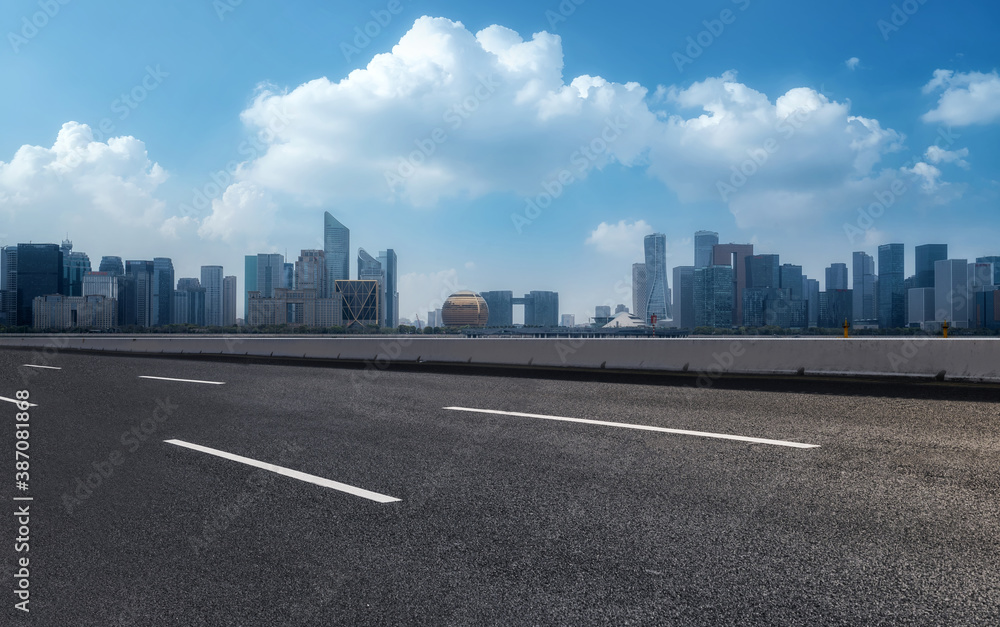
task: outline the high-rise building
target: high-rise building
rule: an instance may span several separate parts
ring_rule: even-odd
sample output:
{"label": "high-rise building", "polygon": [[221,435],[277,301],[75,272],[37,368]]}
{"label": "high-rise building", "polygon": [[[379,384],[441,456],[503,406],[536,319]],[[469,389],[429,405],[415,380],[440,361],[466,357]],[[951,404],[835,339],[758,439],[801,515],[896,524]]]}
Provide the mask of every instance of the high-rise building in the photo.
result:
{"label": "high-rise building", "polygon": [[900,243],[880,245],[878,249],[878,318],[880,327],[892,329],[905,327],[906,323],[906,302],[904,256],[904,245]]}
{"label": "high-rise building", "polygon": [[81,296],[83,278],[86,273],[91,271],[91,266],[89,258],[86,253],[72,252],[73,245],[69,239],[63,241],[60,248],[63,254],[63,293],[68,296]]}
{"label": "high-rise building", "polygon": [[152,288],[153,292],[152,297],[153,301],[152,310],[152,326],[161,326],[172,323],[173,301],[175,280],[173,264],[171,258],[153,258],[154,275]]}
{"label": "high-rise building", "polygon": [[237,277],[231,275],[223,278],[223,295],[222,310],[223,326],[236,326],[237,282]]}
{"label": "high-rise building", "polygon": [[745,257],[746,271],[745,289],[753,289],[777,288],[782,287],[779,254],[759,254]]}
{"label": "high-rise building", "polygon": [[341,300],[342,306],[342,323],[345,328],[373,326],[379,324],[379,315],[380,307],[378,301],[380,290],[376,280],[336,280],[334,286],[335,292]]}
{"label": "high-rise building", "polygon": [[570,328],[575,326],[575,314],[561,314],[561,325],[559,326]]}
{"label": "high-rise building", "polygon": [[827,291],[838,290],[846,290],[851,289],[848,280],[848,269],[846,264],[842,263],[834,263],[826,269],[826,283],[825,287]]}
{"label": "high-rise building", "polygon": [[913,288],[908,291],[908,326],[916,328],[920,328],[926,323],[935,321],[936,317],[935,306],[935,289],[931,287]]}
{"label": "high-rise building", "polygon": [[489,312],[489,318],[487,324],[490,327],[509,327],[513,326],[513,298],[512,291],[487,291],[480,294],[486,302]]}
{"label": "high-rise building", "polygon": [[695,327],[705,326],[716,328],[732,328],[734,304],[733,277],[734,273],[732,266],[715,265],[703,268],[696,268],[694,272],[694,293]]}
{"label": "high-rise building", "polygon": [[98,271],[108,273],[115,276],[120,276],[125,274],[125,270],[121,257],[115,256],[102,256]]}
{"label": "high-rise building", "polygon": [[966,259],[955,259],[935,261],[935,275],[934,279],[935,295],[935,321],[940,322],[947,321],[949,325],[958,328],[967,328],[969,323],[971,306],[970,301],[971,293],[969,281],[968,263]]}
{"label": "high-rise building", "polygon": [[115,299],[117,304],[118,292],[118,277],[107,272],[89,272],[84,276],[82,288],[83,296],[103,296],[109,299]]}
{"label": "high-rise building", "polygon": [[115,300],[100,295],[71,297],[59,294],[37,296],[33,301],[33,327],[40,329],[72,329],[76,328],[97,329],[109,329],[115,326],[117,304]]}
{"label": "high-rise building", "polygon": [[[648,299],[648,288],[647,273],[645,263],[634,263],[632,267],[632,283],[633,309],[637,317],[644,320],[649,320],[646,311],[646,306]],[[676,277],[674,284],[676,288]]]}
{"label": "high-rise building", "polygon": [[[201,266],[201,285],[205,290],[205,326],[222,326],[223,322],[223,266]],[[279,262],[274,268],[277,280],[280,281],[284,271],[283,262]],[[281,254],[275,257],[282,258]]]}
{"label": "high-rise building", "polygon": [[552,327],[558,326],[559,320],[559,314],[558,293],[549,291],[532,291],[522,299],[525,306],[525,326]]}
{"label": "high-rise building", "polygon": [[850,324],[855,318],[853,310],[854,303],[853,290],[828,290],[822,293],[826,302],[825,311],[820,320],[820,326],[824,328],[841,328],[846,320]]}
{"label": "high-rise building", "polygon": [[147,260],[126,260],[126,273],[132,278],[128,296],[131,300],[131,304],[128,308],[129,317],[125,324],[147,327],[152,326],[153,314],[153,300],[154,262]]}
{"label": "high-rise building", "polygon": [[295,276],[294,263],[290,262],[283,262],[283,268],[282,283],[281,287],[287,289],[295,289]]}
{"label": "high-rise building", "polygon": [[677,327],[683,329],[693,329],[695,320],[694,299],[694,266],[678,266],[673,269],[673,293],[674,297],[672,311]]}
{"label": "high-rise building", "polygon": [[244,307],[243,314],[245,320],[248,320],[249,310],[249,293],[252,291],[258,291],[257,284],[258,284],[257,275],[257,255],[246,255],[245,260],[244,287]]}
{"label": "high-rise building", "polygon": [[875,261],[873,257],[863,252],[853,252],[853,296],[854,300],[853,309],[855,323],[870,324],[877,322],[877,302],[875,266]]}
{"label": "high-rise building", "polygon": [[1000,256],[986,256],[984,257],[980,257],[976,259],[976,263],[989,263],[993,264],[993,274],[992,285],[1000,285]]}
{"label": "high-rise building", "polygon": [[16,324],[22,326],[31,326],[33,322],[33,304],[36,297],[63,293],[63,265],[62,252],[57,244],[17,244],[16,304],[17,314]]}
{"label": "high-rise building", "polygon": [[804,277],[804,298],[807,303],[807,309],[808,327],[813,328],[819,326],[819,315],[820,309],[819,305],[820,285],[818,280]]}
{"label": "high-rise building", "polygon": [[383,291],[383,297],[385,321],[384,326],[394,328],[399,326],[399,303],[397,264],[397,255],[393,249],[379,251],[379,260],[385,274],[385,283]]}
{"label": "high-rise building", "polygon": [[205,312],[206,290],[202,287],[199,278],[179,278],[175,292],[175,299],[173,317],[174,322],[178,324],[190,324],[198,326],[206,326]]}
{"label": "high-rise building", "polygon": [[17,245],[10,245],[0,249],[0,324],[15,326],[17,322]]}
{"label": "high-rise building", "polygon": [[350,230],[333,217],[328,211],[324,213],[324,248],[327,271],[327,287],[333,294],[335,281],[350,279]]}
{"label": "high-rise building", "polygon": [[934,281],[936,272],[935,267],[936,262],[948,259],[948,244],[927,244],[915,247],[915,261],[916,281],[915,288],[935,288]]}
{"label": "high-rise building", "polygon": [[386,281],[385,276],[385,271],[379,260],[373,257],[363,248],[359,248],[357,263],[358,280],[372,280],[377,281],[380,294],[379,297],[379,316],[380,324],[384,324],[384,305],[385,285]]}
{"label": "high-rise building", "polygon": [[790,294],[790,299],[794,301],[800,301],[804,300],[803,279],[802,267],[791,264],[783,264],[779,269],[779,274],[780,288],[789,290]]}
{"label": "high-rise building", "polygon": [[298,259],[295,264],[296,272],[296,278],[295,283],[298,289],[311,289],[320,294],[326,293],[325,275],[326,271],[324,250],[311,250],[302,250]]}
{"label": "high-rise building", "polygon": [[658,321],[664,321],[671,318],[671,313],[668,292],[669,287],[668,283],[666,259],[666,235],[659,233],[655,233],[645,236],[644,240],[646,272],[647,276],[648,296],[646,300],[645,315],[649,318],[655,315]]}
{"label": "high-rise building", "polygon": [[719,235],[717,232],[705,231],[697,231],[694,238],[695,250],[694,268],[707,267],[714,264],[714,255],[713,251],[714,247],[719,244]]}
{"label": "high-rise building", "polygon": [[603,305],[601,306],[595,306],[595,322],[598,324],[605,324],[612,317],[611,308],[610,306]]}
{"label": "high-rise building", "polygon": [[[283,254],[258,254],[256,262],[256,291],[260,291],[263,298],[272,298],[274,295],[274,290],[283,288],[285,279],[285,266]],[[208,288],[202,280],[202,286]]]}
{"label": "high-rise building", "polygon": [[717,265],[730,266],[733,270],[734,282],[732,287],[733,317],[731,324],[739,327],[743,321],[742,292],[747,287],[746,266],[745,258],[754,255],[753,244],[718,244],[713,249],[713,263]]}

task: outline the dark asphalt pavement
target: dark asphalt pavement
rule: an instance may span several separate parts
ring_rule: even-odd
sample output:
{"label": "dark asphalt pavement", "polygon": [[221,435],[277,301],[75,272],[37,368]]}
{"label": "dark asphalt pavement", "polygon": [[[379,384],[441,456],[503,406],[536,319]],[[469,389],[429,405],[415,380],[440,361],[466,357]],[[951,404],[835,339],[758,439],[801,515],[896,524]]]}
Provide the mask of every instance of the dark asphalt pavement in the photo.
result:
{"label": "dark asphalt pavement", "polygon": [[[14,625],[806,625],[1000,625],[1000,401],[1000,392],[978,390],[971,401],[945,386],[914,394],[876,394],[844,382],[812,385],[808,392],[760,390],[758,386],[643,385],[612,382],[311,367],[53,353],[42,363],[28,351],[0,350],[0,397],[30,391],[30,490],[15,489],[15,405],[0,400],[0,497],[7,503],[0,518],[0,569],[7,583],[0,623]],[[452,406],[560,416],[754,437],[820,445],[805,449],[514,416],[447,411]],[[171,444],[168,438],[208,447],[402,499],[380,503]],[[30,614],[14,610],[15,561],[30,555]],[[15,497],[30,495],[30,553],[16,553]],[[225,385],[142,379],[140,375],[214,381]],[[62,370],[23,368],[33,360]]]}

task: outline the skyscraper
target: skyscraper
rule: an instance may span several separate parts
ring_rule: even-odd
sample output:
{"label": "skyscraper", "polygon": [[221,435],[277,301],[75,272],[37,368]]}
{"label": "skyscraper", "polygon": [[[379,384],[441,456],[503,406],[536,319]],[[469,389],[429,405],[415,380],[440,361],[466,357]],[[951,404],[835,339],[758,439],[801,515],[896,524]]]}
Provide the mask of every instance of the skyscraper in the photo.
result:
{"label": "skyscraper", "polygon": [[877,311],[876,306],[877,302],[876,287],[875,262],[873,257],[863,252],[853,252],[853,312],[855,322],[871,323],[877,320]]}
{"label": "skyscraper", "polygon": [[[637,317],[648,322],[648,316],[646,312],[646,306],[648,298],[648,284],[646,267],[644,263],[635,263],[632,267],[632,281],[633,311]],[[675,275],[674,284],[676,289],[676,273]]]}
{"label": "skyscraper", "polygon": [[60,248],[63,254],[63,293],[68,296],[81,296],[83,277],[86,273],[91,271],[91,266],[89,258],[86,253],[76,252],[72,252],[73,245],[69,239],[63,241],[62,245]]}
{"label": "skyscraper", "polygon": [[0,249],[0,323],[11,326],[15,325],[17,321],[17,245],[10,245]]}
{"label": "skyscraper", "polygon": [[743,312],[742,297],[743,291],[746,287],[746,265],[745,258],[754,255],[753,244],[717,244],[713,249],[713,265],[719,265],[730,266],[733,270],[734,281],[732,286],[733,296],[733,315],[732,326],[740,326],[743,322]]}
{"label": "skyscraper", "polygon": [[694,268],[707,267],[714,264],[713,252],[714,246],[719,244],[719,235],[717,232],[705,231],[699,231],[695,233],[694,241],[695,245],[695,253]]}
{"label": "skyscraper", "polygon": [[222,310],[223,326],[236,326],[237,277],[231,275],[223,278],[223,297]]}
{"label": "skyscraper", "polygon": [[174,321],[179,324],[191,324],[199,326],[205,326],[205,296],[206,290],[202,287],[198,278],[179,278],[175,292]]}
{"label": "skyscraper", "polygon": [[993,285],[1000,285],[1000,256],[987,256],[985,257],[980,257],[976,259],[976,263],[993,263]]}
{"label": "skyscraper", "polygon": [[696,269],[694,266],[681,266],[673,268],[673,291],[674,301],[672,305],[672,312],[679,328],[693,329],[695,320],[694,297],[694,273]]}
{"label": "skyscraper", "polygon": [[295,272],[294,263],[290,262],[283,262],[282,284],[281,285],[282,288],[293,289],[295,288]]}
{"label": "skyscraper", "polygon": [[154,274],[152,288],[152,326],[160,326],[172,323],[174,287],[175,283],[173,264],[171,258],[153,258],[153,265]]}
{"label": "skyscraper", "polygon": [[695,327],[704,326],[716,328],[731,328],[732,324],[734,304],[733,279],[734,272],[731,266],[714,265],[704,268],[697,268],[694,272],[694,295]]}
{"label": "skyscraper", "polygon": [[245,255],[245,262],[244,287],[244,308],[243,312],[245,321],[249,321],[249,292],[257,290],[257,255]]}
{"label": "skyscraper", "polygon": [[819,281],[815,279],[803,278],[804,288],[804,299],[807,303],[807,325],[811,328],[819,326],[819,314],[820,310],[819,303],[820,288]]}
{"label": "skyscraper", "polygon": [[378,282],[379,296],[379,320],[381,325],[384,325],[385,317],[384,306],[385,282],[385,271],[380,262],[369,254],[364,248],[359,248],[357,264],[358,280],[374,280]]}
{"label": "skyscraper", "polygon": [[388,249],[384,251],[379,251],[379,261],[385,273],[385,283],[383,300],[385,312],[385,326],[389,328],[394,328],[399,326],[399,318],[398,303],[399,299],[398,286],[397,263],[397,256],[393,249]]}
{"label": "skyscraper", "polygon": [[57,244],[17,244],[17,251],[16,301],[17,315],[16,325],[29,326],[33,325],[33,302],[35,297],[62,293],[63,265],[62,252]]}
{"label": "skyscraper", "polygon": [[512,291],[487,291],[480,294],[486,302],[489,312],[489,318],[487,324],[490,327],[508,327],[513,326],[513,298]]}
{"label": "skyscraper", "polygon": [[915,288],[931,288],[935,287],[934,283],[936,262],[948,259],[948,244],[927,244],[915,247],[915,273],[916,279]]}
{"label": "skyscraper", "polygon": [[318,295],[326,292],[325,282],[326,268],[324,250],[312,250],[302,250],[298,259],[295,264],[296,278],[295,284],[299,290],[311,289],[316,291]]}
{"label": "skyscraper", "polygon": [[746,271],[745,289],[762,289],[783,287],[781,283],[780,259],[778,254],[759,254],[745,257]]}
{"label": "skyscraper", "polygon": [[324,212],[324,249],[327,272],[327,288],[330,293],[323,295],[328,298],[333,292],[335,280],[350,280],[350,230],[333,217],[329,212]]}
{"label": "skyscraper", "polygon": [[846,264],[842,263],[834,263],[826,269],[826,291],[839,290],[845,290],[850,289],[848,282],[848,269]]}
{"label": "skyscraper", "polygon": [[[247,290],[252,291],[260,291],[263,298],[274,298],[274,290],[283,288],[285,279],[285,267],[283,255],[279,254],[258,254],[256,258],[255,269],[256,280],[254,285],[248,285]],[[208,289],[203,280],[202,286]]]}
{"label": "skyscraper", "polygon": [[146,260],[126,260],[126,272],[131,278],[128,289],[130,302],[127,308],[128,316],[124,324],[148,327],[152,325],[153,294],[154,262]]}
{"label": "skyscraper", "polygon": [[645,261],[648,290],[648,296],[646,300],[645,314],[648,319],[655,315],[658,321],[664,321],[671,318],[670,304],[668,298],[668,284],[666,260],[666,235],[659,233],[654,233],[644,237]]}
{"label": "skyscraper", "polygon": [[83,296],[103,296],[109,299],[118,299],[118,277],[106,272],[91,272],[84,276],[83,285]]}
{"label": "skyscraper", "polygon": [[779,269],[779,274],[780,288],[789,290],[791,300],[798,301],[804,300],[804,291],[802,267],[797,265],[789,264],[782,264]]}
{"label": "skyscraper", "polygon": [[[201,266],[201,285],[205,290],[205,326],[223,326],[223,266]],[[276,269],[279,273],[283,273],[283,264],[279,264]]]}
{"label": "skyscraper", "polygon": [[115,276],[120,276],[125,274],[125,270],[121,257],[115,256],[103,256],[99,266],[99,271],[108,273]]}
{"label": "skyscraper", "polygon": [[904,244],[899,243],[881,245],[878,249],[878,287],[879,291],[878,304],[878,318],[880,327],[894,329],[906,326],[906,302],[904,256]]}
{"label": "skyscraper", "polygon": [[955,259],[935,261],[935,275],[934,279],[935,295],[935,321],[940,322],[946,321],[952,326],[958,328],[966,328],[969,324],[971,305],[970,301],[971,295],[969,280],[968,263],[966,259]]}

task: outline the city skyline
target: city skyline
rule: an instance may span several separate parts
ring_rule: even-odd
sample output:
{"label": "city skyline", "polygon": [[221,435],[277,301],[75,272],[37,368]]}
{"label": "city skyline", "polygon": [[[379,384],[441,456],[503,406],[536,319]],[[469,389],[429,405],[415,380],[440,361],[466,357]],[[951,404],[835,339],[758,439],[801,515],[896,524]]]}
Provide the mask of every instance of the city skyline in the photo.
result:
{"label": "city skyline", "polygon": [[[368,42],[354,42],[385,2],[341,7],[306,1],[278,29],[266,8],[245,3],[221,14],[210,8],[61,9],[37,35],[11,47],[0,77],[24,96],[0,104],[11,123],[0,134],[0,243],[60,242],[66,233],[95,262],[104,252],[130,259],[172,258],[175,276],[200,277],[200,265],[221,265],[243,285],[244,256],[324,249],[324,237],[314,227],[316,214],[330,211],[373,253],[389,244],[405,263],[398,278],[399,318],[423,315],[459,289],[559,292],[561,309],[581,320],[598,304],[633,303],[627,289],[646,234],[665,233],[668,269],[693,264],[695,231],[710,229],[724,241],[754,244],[757,253],[775,252],[821,282],[826,267],[861,249],[875,258],[884,243],[949,242],[953,259],[994,255],[1000,99],[974,97],[1000,88],[991,42],[1000,7],[925,3],[896,25],[891,2],[806,6],[791,2],[721,2],[719,6],[638,5],[639,13],[589,1],[563,16],[560,9],[517,0],[497,7],[447,1],[401,6]],[[35,3],[13,2],[0,9],[0,18],[13,26],[38,9]],[[120,55],[92,38],[111,29],[142,55]],[[397,92],[376,90],[381,83],[401,85]],[[547,269],[544,286],[535,279],[538,266]],[[913,254],[906,255],[906,276],[913,274]]]}
{"label": "city skyline", "polygon": [[[815,327],[818,321],[818,293],[840,289],[851,290],[855,323],[874,321],[889,328],[906,327],[911,288],[935,288],[933,277],[937,261],[966,261],[970,267],[992,262],[992,280],[1000,279],[1000,256],[988,255],[966,258],[950,256],[948,243],[917,244],[895,243],[880,245],[874,256],[860,250],[851,252],[851,263],[831,262],[816,279],[803,272],[804,264],[789,263],[778,253],[760,253],[750,244],[723,243],[716,232],[698,231],[693,239],[709,236],[712,265],[666,266],[664,285],[670,297],[671,318],[688,329],[702,324],[685,324],[681,317],[695,318],[691,303],[682,304],[686,294],[693,299],[695,289],[704,290],[698,270],[726,264],[733,268],[729,280],[733,282],[732,326],[745,326],[744,310],[744,290],[765,290],[789,287],[791,299],[810,301],[807,324]],[[244,274],[228,275],[222,266],[200,265],[200,280],[177,276],[170,258],[125,261],[125,274],[131,276],[139,293],[134,316],[145,312],[147,326],[156,326],[162,311],[175,312],[173,289],[164,305],[158,292],[165,287],[161,274],[168,276],[176,290],[185,290],[184,281],[197,281],[205,295],[205,325],[220,326],[224,320],[245,319],[243,313],[230,302],[255,290],[270,298],[279,286],[291,286],[287,279],[306,278],[305,290],[323,286],[327,279],[308,279],[320,270],[308,270],[308,263],[321,263],[328,272],[323,250],[302,249],[297,263],[291,263],[280,253],[245,255]],[[630,281],[645,282],[645,297],[630,289],[627,299],[610,298],[595,304],[583,315],[565,312],[556,304],[550,319],[555,320],[567,314],[583,322],[592,319],[595,308],[642,313],[636,303],[647,306],[653,296],[647,268],[662,255],[663,234],[654,233],[643,237],[643,261],[630,265]],[[398,307],[399,293],[387,300],[391,274],[396,274],[396,255],[392,249],[380,250],[378,259],[359,247],[356,266],[357,279],[374,279],[380,282],[379,316],[385,326],[397,326],[400,318],[414,322],[437,309],[414,312],[414,318],[396,313],[395,324],[389,324],[390,309]],[[56,251],[63,260],[60,288],[70,295],[78,295],[72,286],[73,260],[87,259],[86,268],[90,268],[89,255],[84,251],[71,252],[74,244],[68,238],[60,244],[28,244]],[[97,275],[109,270],[113,274],[121,272],[122,257],[103,255]],[[350,230],[328,213],[324,213],[324,232],[332,222],[345,231]],[[514,325],[524,322],[529,307],[508,317]],[[506,294],[509,302],[512,292],[476,289],[481,295]],[[536,294],[558,294],[558,290],[526,292],[525,300]],[[249,277],[255,286],[238,291],[236,285],[245,285]],[[10,263],[4,254],[2,272],[6,276]],[[674,286],[687,282],[690,292],[682,292]],[[692,259],[697,262],[698,246],[692,251]],[[720,280],[713,274],[704,276],[710,281]],[[976,278],[989,284],[990,277],[980,277]],[[737,286],[739,277],[744,275],[742,287]],[[81,284],[87,277],[80,274]]]}

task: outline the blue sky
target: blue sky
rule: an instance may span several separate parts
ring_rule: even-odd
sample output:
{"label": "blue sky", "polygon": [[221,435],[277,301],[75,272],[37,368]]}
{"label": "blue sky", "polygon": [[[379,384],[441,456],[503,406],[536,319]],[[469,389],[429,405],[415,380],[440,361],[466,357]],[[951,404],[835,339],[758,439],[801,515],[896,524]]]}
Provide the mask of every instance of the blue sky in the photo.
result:
{"label": "blue sky", "polygon": [[[597,304],[631,304],[629,274],[647,232],[667,233],[671,266],[692,264],[691,234],[700,228],[719,231],[722,241],[753,242],[759,252],[776,252],[822,282],[824,267],[887,242],[905,242],[910,272],[916,243],[948,242],[953,258],[1000,253],[998,220],[1000,110],[999,9],[994,3],[968,1],[802,3],[789,1],[639,2],[296,2],[186,0],[152,3],[12,0],[0,7],[0,80],[5,87],[0,111],[0,241],[72,241],[96,263],[102,255],[173,257],[178,276],[197,276],[199,265],[220,264],[241,279],[243,254],[321,247],[322,212],[328,209],[352,230],[352,247],[398,251],[402,316],[422,315],[455,289],[558,290],[563,311],[584,320]],[[547,204],[536,215],[528,200]]]}

